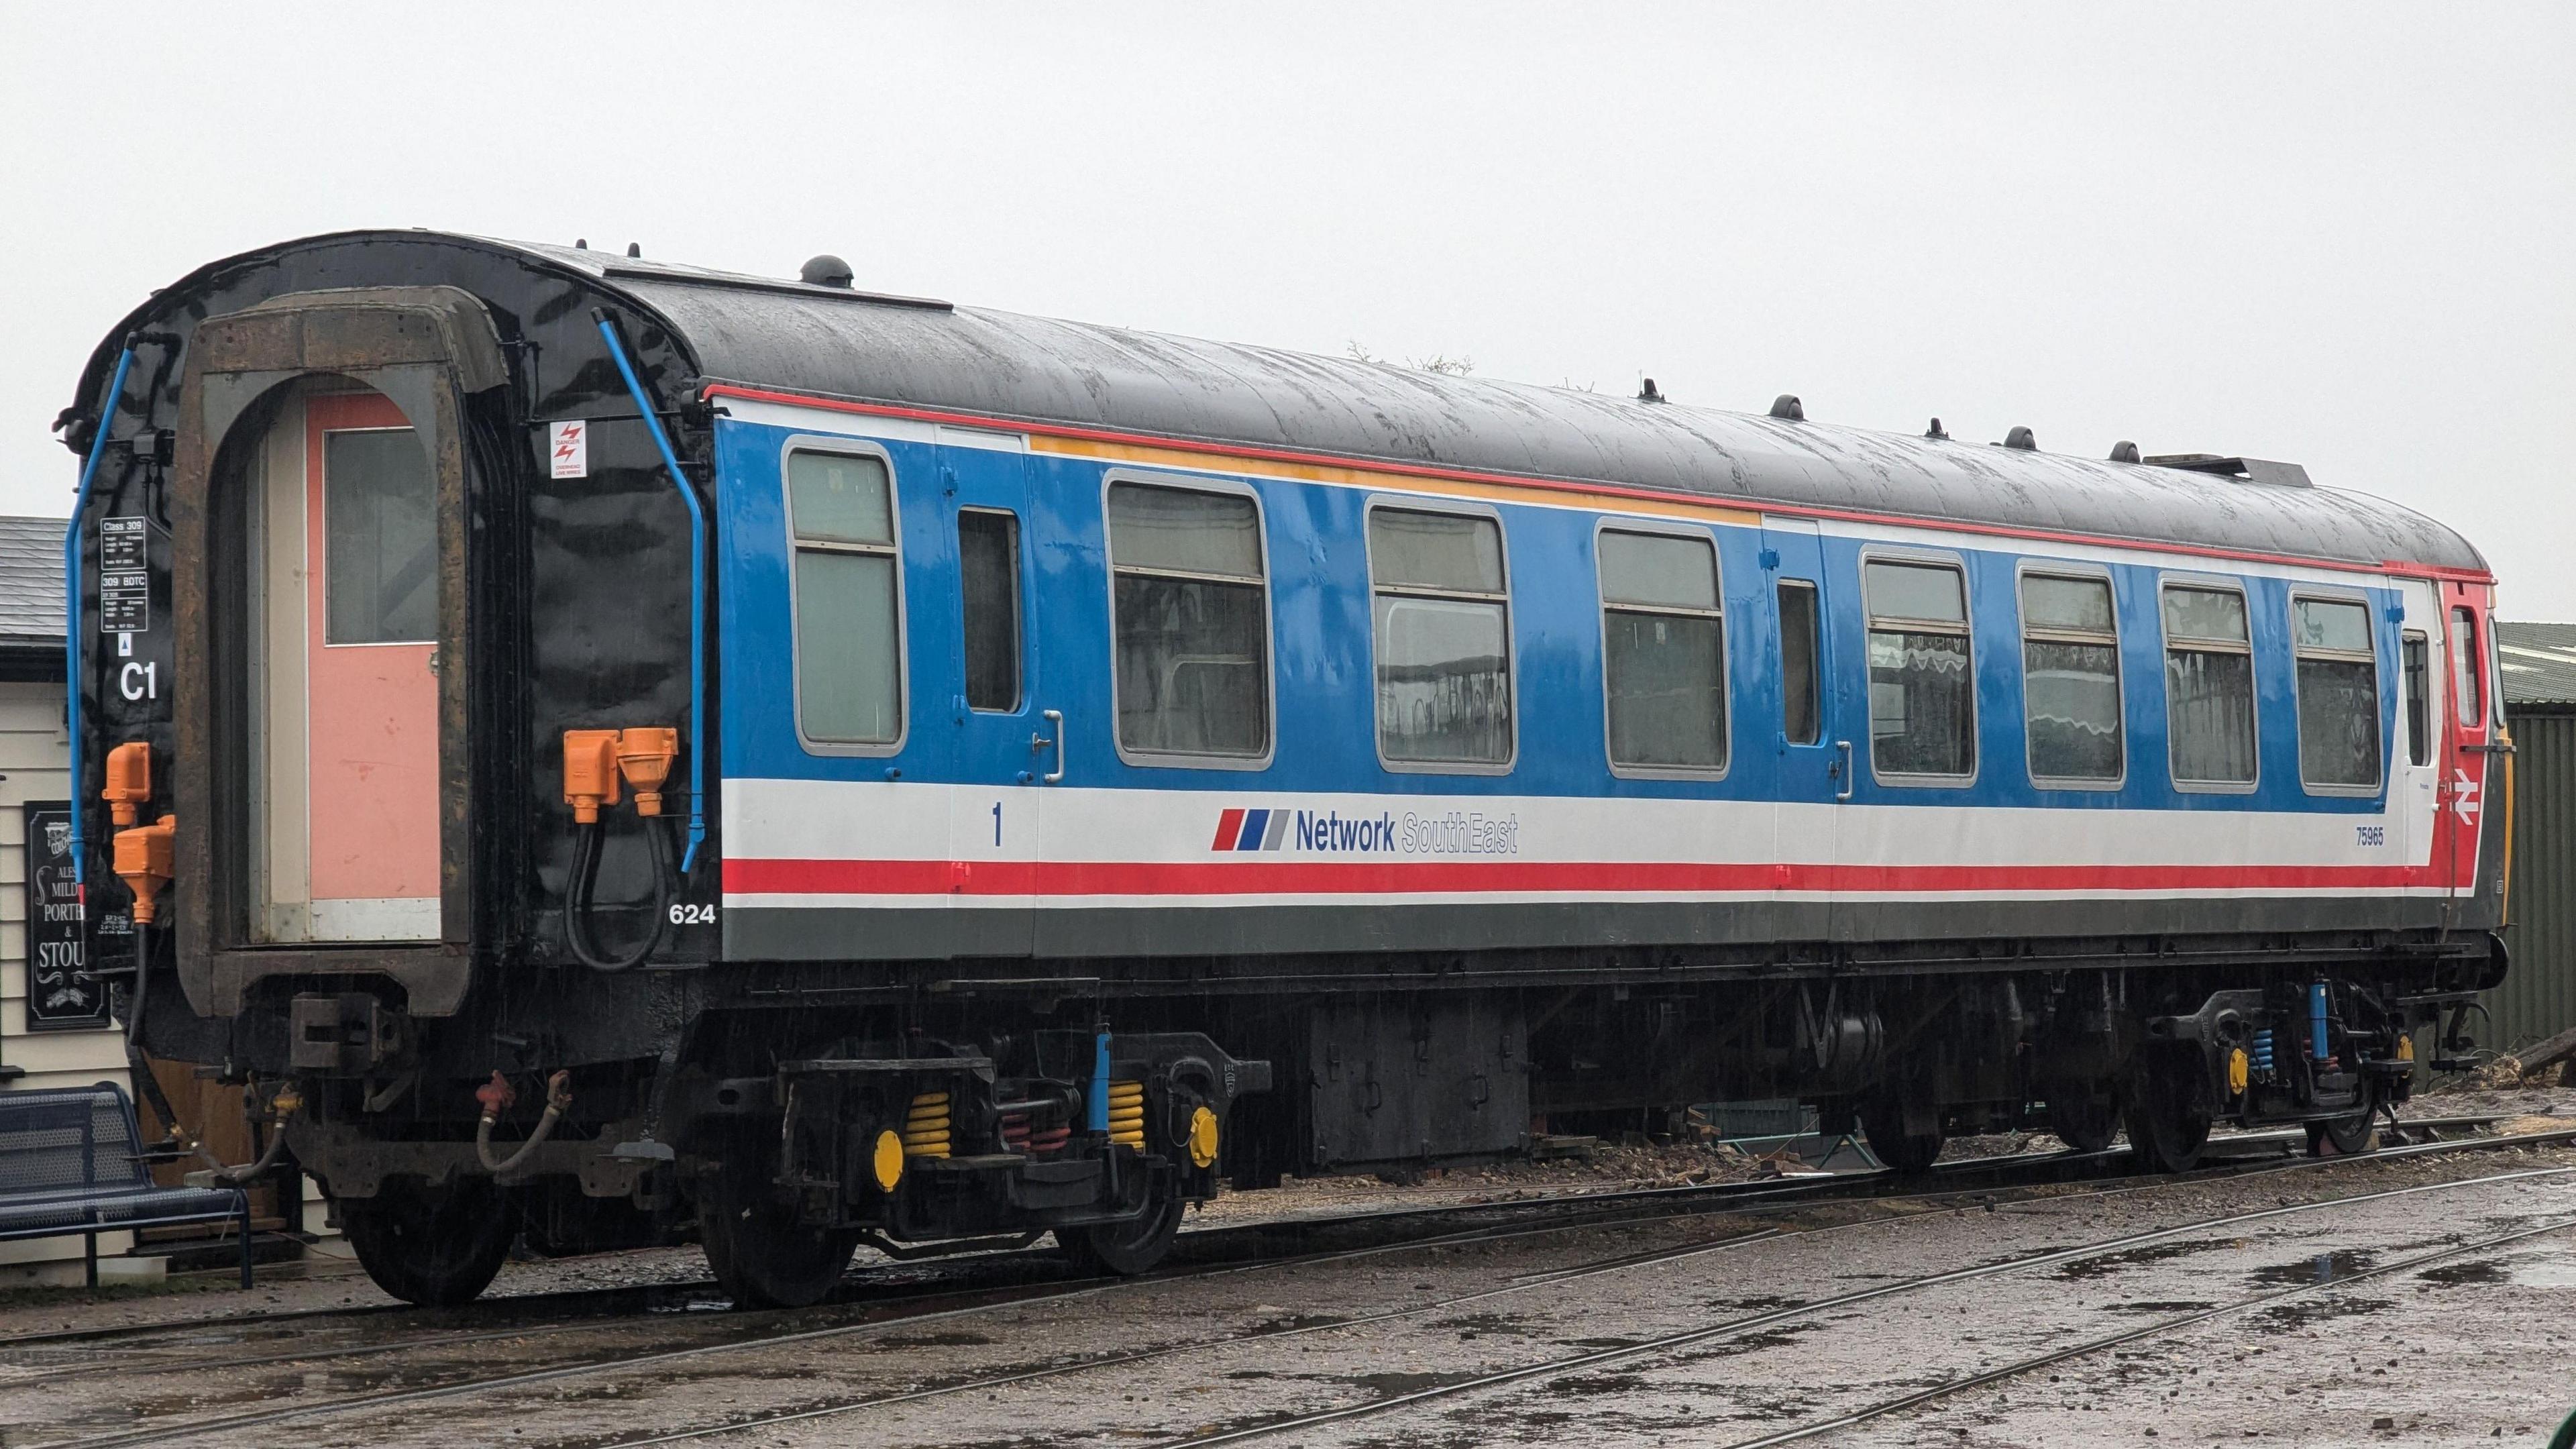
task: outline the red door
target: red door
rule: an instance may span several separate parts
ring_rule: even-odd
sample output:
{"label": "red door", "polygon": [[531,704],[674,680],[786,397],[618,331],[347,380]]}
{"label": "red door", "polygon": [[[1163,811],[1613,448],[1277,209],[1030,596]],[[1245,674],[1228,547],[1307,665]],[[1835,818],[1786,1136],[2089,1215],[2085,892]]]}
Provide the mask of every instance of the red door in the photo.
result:
{"label": "red door", "polygon": [[2489,744],[2497,702],[2490,697],[2492,683],[2487,665],[2485,590],[2455,583],[2443,588],[2447,693],[2451,701],[2451,728],[2441,792],[2441,814],[2437,821],[2437,861],[2448,868],[2447,883],[2453,896],[2474,892],[2483,817],[2487,801]]}
{"label": "red door", "polygon": [[439,932],[439,838],[436,668],[438,585],[435,491],[427,452],[399,409],[381,393],[315,395],[307,406],[305,506],[306,723],[311,937],[320,941],[432,940]]}

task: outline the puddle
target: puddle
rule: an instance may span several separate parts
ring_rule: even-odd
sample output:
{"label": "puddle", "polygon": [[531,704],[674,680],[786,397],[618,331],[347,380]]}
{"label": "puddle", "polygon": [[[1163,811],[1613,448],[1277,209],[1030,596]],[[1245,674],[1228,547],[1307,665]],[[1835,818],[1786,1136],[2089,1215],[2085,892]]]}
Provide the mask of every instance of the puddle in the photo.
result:
{"label": "puddle", "polygon": [[873,1340],[873,1347],[891,1350],[978,1346],[990,1346],[996,1341],[985,1335],[969,1331],[948,1331],[911,1335],[887,1335]]}
{"label": "puddle", "polygon": [[1532,1331],[1523,1321],[1514,1316],[1495,1313],[1478,1313],[1434,1321],[1428,1324],[1429,1328],[1457,1332],[1462,1339],[1472,1339],[1488,1334],[1526,1336]]}
{"label": "puddle", "polygon": [[1466,1381],[1478,1375],[1466,1372],[1384,1372],[1373,1374],[1337,1376],[1337,1381],[1366,1389],[1381,1397],[1389,1397],[1447,1386]]}
{"label": "puddle", "polygon": [[1542,1391],[1559,1398],[1583,1398],[1625,1394],[1643,1387],[1646,1382],[1640,1375],[1625,1373],[1573,1376],[1556,1380]]}
{"label": "puddle", "polygon": [[2064,1264],[2055,1270],[2054,1276],[2062,1280],[2081,1281],[2111,1276],[2129,1268],[2166,1262],[2202,1253],[2242,1246],[2243,1239],[2182,1241],[2151,1244],[2133,1249],[2081,1259]]}
{"label": "puddle", "polygon": [[2386,1310],[2392,1306],[2389,1300],[2358,1297],[2348,1294],[2320,1296],[2277,1305],[2261,1311],[2256,1317],[2259,1322],[2280,1329],[2294,1329],[2343,1317],[2366,1315]]}
{"label": "puddle", "polygon": [[2250,1281],[2258,1285],[2274,1287],[2305,1286],[2328,1284],[2350,1277],[2375,1265],[2379,1256],[2370,1250],[2346,1249],[2318,1255],[2297,1261],[2258,1268],[2248,1275]]}
{"label": "puddle", "polygon": [[2113,1312],[2158,1314],[2192,1312],[2215,1307],[2215,1302],[2196,1300],[2166,1300],[2162,1301],[2142,1301],[2102,1305],[2103,1310]]}
{"label": "puddle", "polygon": [[1709,1300],[1707,1306],[1719,1309],[1741,1311],[1760,1311],[1801,1306],[1805,1300],[1775,1295],[1752,1296]]}
{"label": "puddle", "polygon": [[2474,1260],[2465,1262],[2439,1265],[2421,1271],[2414,1276],[2421,1280],[2444,1286],[2461,1286],[2491,1284],[2509,1281],[2512,1276],[2500,1265],[2490,1260]]}

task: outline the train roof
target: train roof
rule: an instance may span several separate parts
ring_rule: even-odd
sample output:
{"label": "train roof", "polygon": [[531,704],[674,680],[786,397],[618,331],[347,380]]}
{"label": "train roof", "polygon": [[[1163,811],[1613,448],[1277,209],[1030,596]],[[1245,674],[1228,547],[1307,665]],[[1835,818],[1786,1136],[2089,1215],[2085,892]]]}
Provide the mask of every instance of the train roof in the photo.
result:
{"label": "train roof", "polygon": [[[666,323],[704,381],[914,410],[1205,447],[1666,492],[1736,504],[1910,520],[2030,535],[2122,541],[2371,567],[2400,564],[2485,575],[2484,558],[2454,529],[2389,501],[2349,490],[2308,486],[2303,470],[2255,464],[2240,478],[2219,458],[2188,467],[2131,464],[1418,370],[697,268],[576,248],[408,230],[311,237],[210,265],[154,299],[163,304],[195,283],[298,248],[463,246],[513,255],[537,271],[572,275]],[[363,265],[345,265],[343,285],[369,285]]]}

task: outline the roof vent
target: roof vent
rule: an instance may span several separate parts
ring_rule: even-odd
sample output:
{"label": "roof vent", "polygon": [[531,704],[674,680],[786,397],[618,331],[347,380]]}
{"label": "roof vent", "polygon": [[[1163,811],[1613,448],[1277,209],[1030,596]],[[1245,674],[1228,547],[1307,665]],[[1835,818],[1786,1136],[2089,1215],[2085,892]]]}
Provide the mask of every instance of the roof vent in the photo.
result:
{"label": "roof vent", "polygon": [[573,247],[578,250],[588,250],[586,237],[577,237]]}
{"label": "roof vent", "polygon": [[2148,456],[2142,460],[2145,464],[2236,478],[2255,483],[2294,487],[2311,487],[2312,483],[2303,465],[2223,455],[2195,453],[2189,454]]}
{"label": "roof vent", "polygon": [[2140,451],[2134,441],[2122,440],[2114,444],[2108,460],[2120,463],[2135,464],[2141,461]]}
{"label": "roof vent", "polygon": [[640,243],[631,241],[626,251],[626,257],[641,259]]}
{"label": "roof vent", "polygon": [[1924,435],[1927,439],[1942,440],[1948,440],[1951,436],[1944,430],[1940,419],[1936,416],[1930,419],[1929,425]]}
{"label": "roof vent", "polygon": [[1654,378],[1645,378],[1635,399],[1642,403],[1663,403],[1669,400],[1658,390]]}
{"label": "roof vent", "polygon": [[1801,399],[1795,395],[1783,394],[1776,397],[1767,414],[1772,418],[1793,421],[1805,421],[1805,416]]}
{"label": "roof vent", "polygon": [[2014,426],[2007,434],[2002,446],[2012,449],[2028,451],[2036,451],[2035,435],[2032,430],[2025,426]]}
{"label": "roof vent", "polygon": [[800,279],[804,284],[848,289],[852,287],[855,275],[848,263],[833,254],[818,254],[805,262],[800,270]]}

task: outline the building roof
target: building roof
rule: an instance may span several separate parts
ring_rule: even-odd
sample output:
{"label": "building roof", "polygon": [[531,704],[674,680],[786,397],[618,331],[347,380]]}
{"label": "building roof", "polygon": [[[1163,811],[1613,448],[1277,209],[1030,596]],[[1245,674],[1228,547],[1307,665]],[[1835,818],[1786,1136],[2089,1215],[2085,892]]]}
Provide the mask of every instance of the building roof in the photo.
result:
{"label": "building roof", "polygon": [[2576,705],[2576,623],[2498,621],[2496,625],[2498,653],[2507,708],[2529,705]]}
{"label": "building roof", "polygon": [[65,619],[63,557],[65,519],[0,515],[0,642],[38,640],[60,649]]}

